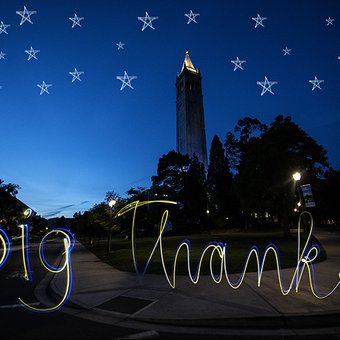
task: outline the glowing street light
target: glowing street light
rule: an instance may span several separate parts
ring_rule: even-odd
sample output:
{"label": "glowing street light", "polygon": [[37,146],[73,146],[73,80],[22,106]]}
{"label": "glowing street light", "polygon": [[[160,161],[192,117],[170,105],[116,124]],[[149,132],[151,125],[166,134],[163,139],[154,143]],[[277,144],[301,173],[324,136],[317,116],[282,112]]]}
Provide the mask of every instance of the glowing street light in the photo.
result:
{"label": "glowing street light", "polygon": [[301,173],[299,172],[295,172],[292,176],[295,181],[299,181],[301,178]]}
{"label": "glowing street light", "polygon": [[118,202],[114,199],[111,199],[108,203],[108,204],[110,207],[111,208]]}
{"label": "glowing street light", "polygon": [[[108,231],[108,238],[107,251],[107,255],[109,255],[111,250],[111,246],[112,232],[111,226],[109,226]],[[112,199],[108,202],[108,204],[110,208],[109,212],[110,218],[110,225],[112,221],[112,208],[116,205],[117,201],[118,200]]]}

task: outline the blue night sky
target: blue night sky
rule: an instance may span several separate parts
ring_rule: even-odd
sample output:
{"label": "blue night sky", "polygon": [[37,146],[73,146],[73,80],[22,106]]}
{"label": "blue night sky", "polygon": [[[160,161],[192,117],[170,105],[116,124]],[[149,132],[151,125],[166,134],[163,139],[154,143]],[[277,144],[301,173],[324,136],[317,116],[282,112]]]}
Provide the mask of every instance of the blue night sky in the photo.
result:
{"label": "blue night sky", "polygon": [[[176,147],[175,81],[187,49],[195,67],[199,67],[202,74],[207,144],[209,149],[214,133],[224,142],[226,132],[232,130],[239,119],[249,115],[269,124],[277,114],[290,115],[295,122],[328,150],[330,164],[336,169],[340,169],[340,59],[340,2],[335,0],[230,1],[204,0],[95,0],[0,0],[0,21],[9,26],[0,35],[0,51],[7,54],[0,61],[0,114],[1,120],[0,179],[21,185],[18,197],[44,217],[61,216],[71,217],[75,211],[84,211],[103,200],[107,191],[114,190],[123,196],[130,187],[149,186],[151,176],[156,174],[158,158]],[[271,81],[278,81],[272,88],[274,95],[268,92],[261,96],[261,88],[256,81],[264,81],[265,76]],[[122,82],[115,77],[124,75],[124,71],[139,78],[130,81],[134,89],[127,87],[120,91]],[[143,22],[136,17],[144,17],[146,12],[160,18],[152,22],[154,30],[148,27],[142,32]],[[15,11],[23,11],[25,5],[28,11],[38,11],[31,16],[32,24],[27,21],[20,26],[21,17]],[[236,72],[231,61],[237,58],[247,61]],[[258,15],[268,18],[257,29],[253,19]],[[187,24],[190,10],[200,14],[193,23]],[[324,82],[313,91],[310,81],[316,77]],[[85,18],[73,28],[70,18],[76,15]],[[44,82],[53,85],[41,95],[38,85]],[[75,68],[83,73],[74,83],[70,74]],[[30,61],[26,52],[32,47],[39,51]],[[118,41],[124,42],[124,49],[117,50]],[[284,55],[284,47],[291,49],[290,55]],[[327,18],[335,19],[327,26]]]}

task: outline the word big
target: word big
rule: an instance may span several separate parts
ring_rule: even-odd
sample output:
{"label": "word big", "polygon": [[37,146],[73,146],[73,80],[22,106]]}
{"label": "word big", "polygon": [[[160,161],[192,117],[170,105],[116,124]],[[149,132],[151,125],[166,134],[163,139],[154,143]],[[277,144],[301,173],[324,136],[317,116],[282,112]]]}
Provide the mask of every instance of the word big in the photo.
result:
{"label": "word big", "polygon": [[[72,272],[70,255],[75,242],[74,235],[69,230],[62,228],[56,228],[47,233],[42,239],[39,245],[39,250],[38,252],[41,264],[49,271],[53,273],[60,273],[64,270],[66,270],[66,286],[64,295],[59,303],[53,307],[45,308],[38,308],[31,306],[19,297],[19,302],[27,309],[38,312],[52,312],[61,308],[66,302],[70,294],[72,287]],[[59,267],[55,267],[49,264],[44,253],[44,247],[46,240],[53,234],[63,234],[63,244],[64,248],[62,254],[64,258],[63,265]],[[32,281],[32,276],[29,253],[28,243],[29,235],[29,224],[22,224],[17,227],[21,228],[22,252],[23,263],[25,280]],[[2,254],[0,258],[0,268],[7,261],[10,251],[10,242],[7,233],[0,227],[0,243],[2,246]],[[31,217],[32,209],[27,209],[24,213],[25,218]]]}

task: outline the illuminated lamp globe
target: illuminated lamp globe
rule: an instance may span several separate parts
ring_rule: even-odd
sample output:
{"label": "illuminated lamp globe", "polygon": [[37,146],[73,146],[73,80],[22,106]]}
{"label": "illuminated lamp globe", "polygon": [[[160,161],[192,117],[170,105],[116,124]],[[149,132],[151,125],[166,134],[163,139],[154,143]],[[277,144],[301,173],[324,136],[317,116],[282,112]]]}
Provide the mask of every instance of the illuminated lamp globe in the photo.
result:
{"label": "illuminated lamp globe", "polygon": [[292,176],[295,181],[299,181],[301,178],[301,173],[299,172],[295,172]]}
{"label": "illuminated lamp globe", "polygon": [[108,204],[111,208],[117,203],[117,201],[113,199],[109,201]]}

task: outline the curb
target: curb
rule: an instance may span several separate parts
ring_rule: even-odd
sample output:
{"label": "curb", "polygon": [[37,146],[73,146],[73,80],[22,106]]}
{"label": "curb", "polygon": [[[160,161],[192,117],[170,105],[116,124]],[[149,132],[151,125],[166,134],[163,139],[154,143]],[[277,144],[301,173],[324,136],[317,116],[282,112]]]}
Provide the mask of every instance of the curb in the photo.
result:
{"label": "curb", "polygon": [[[279,329],[286,330],[316,329],[321,328],[337,328],[340,326],[339,322],[340,318],[340,312],[338,311],[327,313],[295,314],[276,316],[246,317],[210,319],[209,318],[195,319],[171,319],[149,318],[145,318],[123,313],[116,312],[89,306],[71,300],[70,298],[64,306],[69,307],[79,310],[87,311],[107,317],[111,315],[114,319],[129,320],[133,322],[174,327],[181,327],[210,328],[234,330],[240,329],[245,330],[275,330]],[[46,290],[50,297],[58,301],[63,297],[54,289],[53,285],[54,274],[47,287]]]}
{"label": "curb", "polygon": [[286,316],[285,315],[279,316],[250,317],[240,318],[201,319],[168,319],[146,318],[140,318],[131,316],[131,319],[136,321],[157,324],[177,326],[219,328],[236,329],[255,329],[259,330],[268,329],[293,329],[316,328],[325,328],[339,327],[340,313],[335,311],[334,313],[305,315],[298,314]]}

